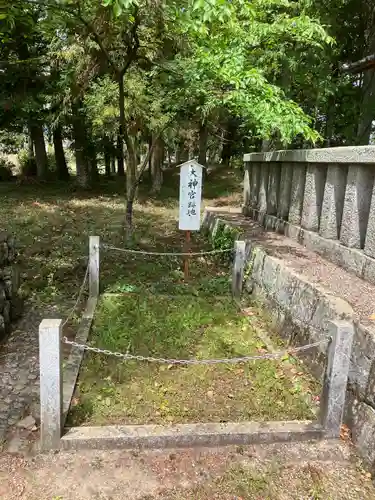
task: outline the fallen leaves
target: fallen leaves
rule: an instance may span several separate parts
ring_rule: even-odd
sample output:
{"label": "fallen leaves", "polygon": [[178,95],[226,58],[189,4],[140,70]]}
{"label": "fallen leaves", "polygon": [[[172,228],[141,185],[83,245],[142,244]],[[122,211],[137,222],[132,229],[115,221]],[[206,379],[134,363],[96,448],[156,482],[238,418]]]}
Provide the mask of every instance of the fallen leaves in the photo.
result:
{"label": "fallen leaves", "polygon": [[341,427],[340,434],[340,439],[347,442],[350,441],[350,435],[351,433],[349,428],[347,425],[343,424]]}

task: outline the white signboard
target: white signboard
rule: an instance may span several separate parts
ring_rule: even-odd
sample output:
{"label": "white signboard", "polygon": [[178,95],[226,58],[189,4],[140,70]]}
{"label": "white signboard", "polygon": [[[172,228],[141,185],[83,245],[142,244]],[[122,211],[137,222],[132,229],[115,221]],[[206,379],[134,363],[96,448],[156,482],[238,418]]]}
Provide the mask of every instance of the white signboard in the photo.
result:
{"label": "white signboard", "polygon": [[194,160],[183,163],[180,167],[180,187],[179,210],[179,230],[194,231],[200,229],[200,215],[201,203],[202,177],[203,167]]}

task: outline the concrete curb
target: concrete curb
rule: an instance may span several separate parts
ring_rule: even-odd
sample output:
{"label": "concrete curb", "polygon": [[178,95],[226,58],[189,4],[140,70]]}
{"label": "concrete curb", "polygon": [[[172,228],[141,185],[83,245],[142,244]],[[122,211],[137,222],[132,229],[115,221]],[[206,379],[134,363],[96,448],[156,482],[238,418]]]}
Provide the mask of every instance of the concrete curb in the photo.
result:
{"label": "concrete curb", "polygon": [[[74,392],[80,368],[84,354],[83,350],[76,347],[72,346],[70,355],[63,369],[63,393],[62,426],[64,426]],[[75,341],[81,344],[86,344],[88,338],[96,307],[98,301],[98,297],[89,297],[86,308],[82,316],[82,319],[78,329]]]}
{"label": "concrete curb", "polygon": [[114,449],[119,448],[123,449],[140,448],[173,448],[203,446],[245,445],[263,443],[303,441],[321,439],[324,435],[322,426],[316,422],[308,421],[291,421],[289,422],[266,422],[260,423],[254,422],[232,423],[204,423],[163,426],[159,425],[109,426],[101,427],[82,427],[70,429],[61,439],[61,448],[66,449]]}

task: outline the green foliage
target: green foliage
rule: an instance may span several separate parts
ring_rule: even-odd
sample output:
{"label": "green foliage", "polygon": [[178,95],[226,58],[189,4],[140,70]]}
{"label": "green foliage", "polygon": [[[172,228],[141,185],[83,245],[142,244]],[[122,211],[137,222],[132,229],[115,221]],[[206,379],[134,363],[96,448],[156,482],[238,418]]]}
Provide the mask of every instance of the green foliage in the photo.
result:
{"label": "green foliage", "polygon": [[239,231],[234,228],[230,227],[219,221],[217,228],[211,236],[211,241],[213,249],[218,250],[229,250],[233,249],[233,251],[217,255],[220,260],[228,262],[232,262],[234,255],[234,244],[239,235]]}
{"label": "green foliage", "polygon": [[26,177],[32,177],[36,176],[37,171],[37,167],[36,162],[34,157],[30,157],[29,153],[27,150],[23,149],[19,151],[18,157],[18,161],[20,166],[20,170],[21,176]]}
{"label": "green foliage", "polygon": [[14,170],[15,166],[13,163],[8,160],[4,158],[0,158],[0,181],[10,181],[13,175],[13,168]]}
{"label": "green foliage", "polygon": [[24,135],[20,133],[14,131],[0,130],[0,152],[7,154],[16,154],[21,148],[23,144],[24,140]]}

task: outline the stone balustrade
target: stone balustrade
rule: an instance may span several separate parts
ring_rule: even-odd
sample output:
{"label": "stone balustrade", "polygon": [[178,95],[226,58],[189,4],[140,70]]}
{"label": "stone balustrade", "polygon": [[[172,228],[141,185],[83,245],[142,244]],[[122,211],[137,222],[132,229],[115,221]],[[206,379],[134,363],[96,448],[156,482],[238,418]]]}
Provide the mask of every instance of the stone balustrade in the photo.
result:
{"label": "stone balustrade", "polygon": [[292,224],[317,233],[324,238],[337,241],[346,247],[360,250],[370,257],[375,259],[375,146],[359,146],[304,150],[292,150],[244,154],[245,171],[244,184],[244,214],[254,213],[260,222],[266,214],[276,216]]}

